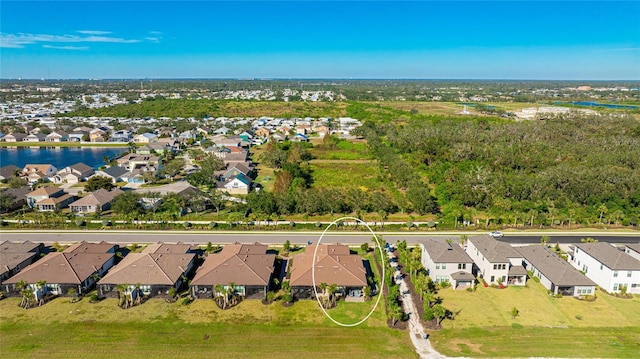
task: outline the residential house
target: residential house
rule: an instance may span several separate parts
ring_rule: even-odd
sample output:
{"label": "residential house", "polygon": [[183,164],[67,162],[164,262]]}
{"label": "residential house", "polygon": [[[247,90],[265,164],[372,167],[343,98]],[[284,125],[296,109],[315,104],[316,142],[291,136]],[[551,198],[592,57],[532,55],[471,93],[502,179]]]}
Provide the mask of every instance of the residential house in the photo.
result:
{"label": "residential house", "polygon": [[40,187],[30,192],[26,196],[27,202],[26,204],[31,208],[35,208],[36,203],[42,200],[50,198],[62,197],[65,193],[63,189],[59,187],[53,186],[48,186],[46,187]]}
{"label": "residential house", "polygon": [[53,131],[47,135],[46,134],[45,141],[48,142],[65,142],[69,140],[69,136],[65,131],[57,130]]}
{"label": "residential house", "polygon": [[251,184],[252,182],[250,178],[241,173],[219,182],[217,188],[230,194],[248,194],[251,189]]}
{"label": "residential house", "polygon": [[7,134],[3,137],[3,141],[8,142],[22,142],[23,140],[27,135],[26,133],[10,133],[12,134]]}
{"label": "residential house", "polygon": [[337,243],[335,244],[313,244],[306,247],[305,252],[295,256],[291,268],[290,284],[294,295],[299,298],[309,298],[314,296],[313,281],[314,275],[316,287],[323,283],[329,285],[336,284],[338,288],[338,295],[363,299],[363,288],[368,286],[366,269],[362,258],[356,254],[351,254],[348,246]]}
{"label": "residential house", "polygon": [[307,136],[303,134],[297,133],[291,139],[292,142],[308,142],[309,140]]}
{"label": "residential house", "polygon": [[122,167],[118,166],[111,166],[95,172],[94,176],[100,176],[110,178],[112,181],[112,183],[115,183],[123,181],[122,176],[129,172],[128,170]]}
{"label": "residential house", "polygon": [[30,241],[20,242],[13,242],[5,241],[0,244],[0,284],[4,281],[17,273],[24,268],[37,260],[44,248],[44,244],[40,243],[34,243]]}
{"label": "residential house", "polygon": [[254,135],[255,137],[268,138],[271,134],[271,130],[265,127],[260,127],[254,131]]}
{"label": "residential house", "polygon": [[0,180],[8,180],[21,174],[22,170],[22,169],[12,164],[11,164],[4,166],[0,167]]}
{"label": "residential house", "polygon": [[118,142],[127,143],[131,141],[132,140],[132,136],[130,131],[124,130],[120,130],[113,132],[110,139],[109,138],[109,142]]}
{"label": "residential house", "polygon": [[229,136],[231,137],[223,138],[215,137],[211,138],[211,139],[215,146],[220,147],[242,147],[242,139],[238,136]]}
{"label": "residential house", "polygon": [[573,250],[570,254],[570,261],[571,265],[582,272],[599,286],[608,292],[620,292],[621,287],[626,287],[627,293],[640,294],[640,260],[637,259],[608,243],[600,242],[595,243],[579,243],[574,245]]}
{"label": "residential house", "polygon": [[105,142],[107,138],[107,132],[104,131],[100,129],[95,129],[91,131],[90,130],[89,136],[90,142],[99,143]]}
{"label": "residential house", "polygon": [[226,289],[232,282],[236,292],[246,298],[264,298],[270,286],[274,270],[275,254],[267,254],[267,245],[257,243],[251,244],[242,244],[238,243],[225,245],[221,252],[214,254],[209,254],[203,264],[197,271],[191,283],[191,288],[193,296],[205,298],[221,294],[216,292],[216,286],[221,286]]}
{"label": "residential house", "polygon": [[164,143],[158,142],[149,143],[137,149],[136,152],[138,154],[158,154],[163,155],[173,150],[171,146],[165,142]]}
{"label": "residential house", "polygon": [[468,287],[473,287],[475,283],[475,278],[472,273],[473,261],[460,245],[450,243],[437,241],[430,239],[420,242],[422,264],[433,281],[437,283],[444,282],[449,282],[456,289],[464,289]]}
{"label": "residential house", "polygon": [[[49,294],[63,296],[68,294],[70,289],[74,289],[76,293],[82,295],[87,293],[93,286],[97,278],[102,277],[114,265],[116,245],[109,245],[81,242],[61,252],[49,253],[41,259],[25,268],[21,271],[4,282],[6,292],[17,294],[16,284],[21,281],[25,281],[36,293],[36,299]],[[39,288],[36,284],[40,281],[46,281],[45,288]]]}
{"label": "residential house", "polygon": [[230,129],[223,126],[213,131],[213,134],[217,135],[221,135],[225,136],[226,135],[231,131]]}
{"label": "residential house", "polygon": [[66,167],[58,171],[55,175],[50,178],[53,183],[72,183],[76,184],[82,181],[86,181],[87,179],[95,174],[95,170],[91,167],[81,162]]}
{"label": "residential house", "polygon": [[110,191],[101,188],[69,204],[70,212],[77,213],[91,213],[102,212],[111,209],[111,204],[115,197],[124,193],[122,190],[116,188]]}
{"label": "residential house", "polygon": [[50,177],[56,174],[57,172],[57,168],[50,164],[28,164],[23,168],[23,172],[26,176],[27,175],[31,173],[41,173],[46,177]]}
{"label": "residential house", "polygon": [[[0,193],[4,194],[9,196],[10,202],[6,208],[6,212],[11,212],[20,208],[27,204],[27,199],[26,197],[28,193],[32,192],[31,187],[27,186],[16,188],[10,188],[0,189]],[[2,210],[0,213],[4,213]]]}
{"label": "residential house", "polygon": [[65,193],[61,196],[57,197],[51,197],[43,199],[35,203],[35,207],[37,211],[42,212],[51,211],[55,211],[66,208],[76,199],[72,194]]}
{"label": "residential house", "polygon": [[22,141],[23,142],[45,142],[46,137],[47,136],[42,133],[31,133],[23,138]]}
{"label": "residential house", "polygon": [[526,284],[527,273],[523,266],[523,258],[521,254],[509,244],[499,241],[488,235],[482,235],[480,236],[473,236],[468,239],[465,251],[471,258],[477,268],[477,276],[481,277],[489,284],[495,284],[523,286]]}
{"label": "residential house", "polygon": [[119,166],[131,171],[138,168],[147,167],[147,169],[156,170],[160,169],[160,157],[152,155],[140,154],[128,154],[117,159],[116,161]]}
{"label": "residential house", "polygon": [[572,296],[577,297],[583,295],[594,295],[596,284],[573,267],[569,263],[545,246],[539,245],[517,247],[516,249],[523,255],[525,269],[531,272],[533,276],[538,277],[540,281],[549,291],[555,295]]}
{"label": "residential house", "polygon": [[191,246],[180,243],[176,244],[165,244],[150,245],[140,253],[130,253],[97,283],[101,294],[110,297],[118,296],[116,286],[124,284],[129,284],[125,291],[126,294],[140,292],[145,296],[150,297],[158,296],[167,297],[171,288],[179,289],[191,277],[195,264],[196,254],[191,251]]}
{"label": "residential house", "polygon": [[630,244],[626,244],[625,247],[625,252],[634,258],[640,260],[640,243],[632,243]]}
{"label": "residential house", "polygon": [[75,130],[68,134],[68,140],[71,142],[80,142],[84,141],[85,137],[85,136],[89,137],[89,131]]}
{"label": "residential house", "polygon": [[247,162],[243,163],[239,162],[231,162],[227,164],[226,169],[220,171],[220,178],[224,180],[232,178],[237,176],[241,174],[249,178],[251,174],[252,170],[249,166],[250,164]]}
{"label": "residential house", "polygon": [[144,134],[139,134],[133,137],[133,142],[136,143],[142,143],[140,144],[146,143],[150,143],[155,141],[159,138],[156,134],[150,133],[142,133]]}

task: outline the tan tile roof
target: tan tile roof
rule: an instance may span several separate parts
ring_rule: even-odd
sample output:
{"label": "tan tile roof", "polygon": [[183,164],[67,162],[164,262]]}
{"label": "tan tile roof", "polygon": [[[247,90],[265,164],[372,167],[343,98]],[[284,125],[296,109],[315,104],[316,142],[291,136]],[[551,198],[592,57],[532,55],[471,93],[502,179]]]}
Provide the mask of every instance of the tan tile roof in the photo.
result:
{"label": "tan tile roof", "polygon": [[117,265],[108,272],[97,284],[110,284],[114,285],[123,284],[164,285],[174,285],[187,270],[190,264],[195,258],[195,254],[181,253],[182,254],[158,253],[130,253]]}
{"label": "tan tile roof", "polygon": [[188,253],[192,249],[192,245],[180,242],[174,244],[159,242],[158,243],[154,243],[147,246],[141,253],[159,253],[181,254]]}
{"label": "tan tile roof", "polygon": [[59,187],[53,186],[48,186],[46,187],[40,187],[33,191],[27,194],[28,197],[45,196],[50,196],[63,190]]}
{"label": "tan tile roof", "polygon": [[66,253],[104,253],[113,252],[119,247],[117,245],[103,241],[97,243],[93,242],[81,241],[70,246],[63,251]]}
{"label": "tan tile roof", "polygon": [[291,286],[313,286],[313,272],[315,272],[315,281],[317,286],[321,283],[332,284],[337,284],[338,286],[363,287],[367,285],[366,272],[364,267],[362,258],[358,255],[350,254],[349,247],[341,244],[320,244],[316,253],[315,261],[313,257],[317,244],[307,246],[305,253],[294,256],[290,282]]}
{"label": "tan tile roof", "polygon": [[226,245],[220,253],[209,255],[202,266],[197,272],[192,282],[192,285],[225,285],[232,282],[238,285],[256,285],[267,286],[274,270],[275,254],[266,254],[267,246],[258,243],[252,244],[237,244]]}
{"label": "tan tile roof", "polygon": [[80,254],[60,252],[50,253],[40,260],[24,269],[20,272],[6,281],[5,284],[14,284],[22,280],[28,283],[35,283],[42,280],[52,284],[80,284],[88,278],[101,267],[107,263],[115,255],[112,253],[84,253]]}

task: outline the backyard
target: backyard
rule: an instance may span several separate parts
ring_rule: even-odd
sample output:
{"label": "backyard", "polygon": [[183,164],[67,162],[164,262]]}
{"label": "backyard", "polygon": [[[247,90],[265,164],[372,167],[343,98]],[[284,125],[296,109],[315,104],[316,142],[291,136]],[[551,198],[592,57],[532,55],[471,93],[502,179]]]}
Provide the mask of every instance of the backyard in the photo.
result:
{"label": "backyard", "polygon": [[[45,356],[50,358],[84,356],[90,351],[90,357],[105,358],[128,356],[138,353],[152,358],[172,358],[185,356],[188,352],[190,357],[216,357],[215,352],[224,353],[225,358],[277,358],[303,355],[307,358],[323,358],[342,355],[347,352],[353,357],[382,358],[413,358],[415,354],[406,332],[387,328],[382,304],[367,322],[355,328],[344,328],[331,323],[319,309],[315,301],[299,301],[287,309],[278,302],[266,305],[256,300],[248,300],[231,309],[221,311],[212,301],[198,300],[187,306],[158,300],[150,300],[143,304],[126,310],[117,308],[117,299],[107,299],[95,304],[89,303],[88,297],[77,303],[69,303],[68,298],[58,298],[40,307],[25,310],[18,307],[19,299],[11,298],[0,301],[0,337],[2,341],[0,353],[3,357],[26,358]],[[348,322],[366,314],[374,303],[342,303],[329,312],[334,318]]]}
{"label": "backyard", "polygon": [[[479,286],[475,292],[444,289],[437,294],[443,298],[443,304],[455,314],[455,320],[444,320],[442,330],[431,334],[432,342],[436,349],[448,356],[497,357],[529,356],[540,357],[546,356],[563,357],[636,357],[640,349],[640,297],[636,296],[632,299],[620,299],[601,292],[597,292],[597,300],[593,302],[581,301],[571,297],[555,298],[548,296],[545,288],[539,283],[530,280],[526,287],[509,287],[501,290]],[[511,312],[515,306],[519,314],[513,319]]]}

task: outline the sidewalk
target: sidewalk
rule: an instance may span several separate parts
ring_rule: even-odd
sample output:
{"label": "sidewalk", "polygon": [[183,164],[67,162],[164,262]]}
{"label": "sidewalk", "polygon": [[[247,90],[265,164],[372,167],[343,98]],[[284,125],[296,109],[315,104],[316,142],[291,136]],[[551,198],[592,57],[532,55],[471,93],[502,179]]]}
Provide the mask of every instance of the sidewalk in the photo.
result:
{"label": "sidewalk", "polygon": [[[409,315],[409,335],[414,346],[421,359],[444,359],[448,357],[442,355],[432,347],[429,340],[424,338],[425,333],[424,328],[420,322],[419,315],[412,297],[411,295],[403,295],[403,310]],[[392,267],[395,268],[394,277],[400,288],[401,293],[408,291],[408,287],[404,279],[400,279],[401,273],[397,266],[397,263],[392,262]],[[389,258],[394,258],[394,254],[389,252]]]}

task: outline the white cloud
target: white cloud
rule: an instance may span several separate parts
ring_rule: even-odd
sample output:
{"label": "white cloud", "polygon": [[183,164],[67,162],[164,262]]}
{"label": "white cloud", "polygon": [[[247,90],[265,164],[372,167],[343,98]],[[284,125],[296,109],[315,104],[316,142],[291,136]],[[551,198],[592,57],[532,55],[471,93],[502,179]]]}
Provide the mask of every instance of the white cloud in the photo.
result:
{"label": "white cloud", "polygon": [[48,45],[46,44],[41,47],[49,49],[69,50],[73,50],[82,51],[87,50],[90,48],[87,46],[72,46],[68,45],[66,46],[62,46]]}
{"label": "white cloud", "polygon": [[113,33],[109,31],[90,30],[81,30],[76,32],[88,35],[107,35]]}
{"label": "white cloud", "polygon": [[25,33],[9,34],[0,33],[0,48],[23,48],[27,45],[39,43],[81,43],[85,42],[96,43],[137,43],[141,41],[137,39],[125,39],[116,37],[93,35],[86,36],[70,35],[31,34]]}

